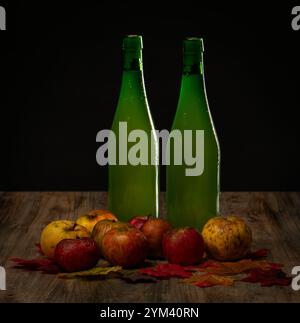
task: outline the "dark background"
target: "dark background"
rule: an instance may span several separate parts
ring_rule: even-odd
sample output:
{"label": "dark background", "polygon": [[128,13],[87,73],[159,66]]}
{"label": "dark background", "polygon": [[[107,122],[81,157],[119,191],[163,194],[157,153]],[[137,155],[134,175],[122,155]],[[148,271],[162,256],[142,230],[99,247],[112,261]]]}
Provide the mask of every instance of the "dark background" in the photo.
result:
{"label": "dark background", "polygon": [[[144,69],[147,92],[153,119],[158,129],[170,128],[175,111],[180,87],[181,67],[181,41],[186,36],[199,36],[204,38],[207,93],[222,152],[221,171],[221,190],[300,190],[299,120],[300,90],[300,31],[293,31],[291,27],[291,9],[298,2],[281,4],[271,2],[266,4],[251,2],[235,5],[185,1],[177,5],[163,6],[151,6],[144,3],[87,1],[80,3],[66,3],[51,1],[16,1],[8,3],[0,2],[7,10],[7,31],[0,31],[0,107],[1,117],[0,190],[105,190],[107,186],[107,169],[97,165],[95,158],[98,145],[95,140],[96,134],[101,129],[110,128],[119,92],[121,73],[121,42],[124,34],[142,34],[144,39]],[[164,168],[160,179],[164,189]]]}

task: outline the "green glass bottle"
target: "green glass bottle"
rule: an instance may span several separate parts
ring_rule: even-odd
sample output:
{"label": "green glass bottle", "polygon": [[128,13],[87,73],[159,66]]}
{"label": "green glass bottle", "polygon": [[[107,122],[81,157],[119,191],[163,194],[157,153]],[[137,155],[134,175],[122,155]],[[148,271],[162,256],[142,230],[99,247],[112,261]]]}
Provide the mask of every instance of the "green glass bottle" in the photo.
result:
{"label": "green glass bottle", "polygon": [[[143,76],[142,53],[142,36],[130,35],[124,38],[123,43],[123,71],[121,88],[118,102],[111,130],[115,133],[117,151],[116,156],[117,164],[113,165],[109,164],[109,209],[118,216],[120,220],[127,221],[133,216],[140,215],[151,215],[156,218],[158,214],[159,193],[158,188],[158,143],[146,95]],[[136,130],[144,132],[146,136],[144,141],[137,139],[135,143],[130,141],[130,136],[134,136]],[[136,152],[137,156],[143,152],[144,160],[139,162],[130,163],[130,156]],[[127,128],[128,140],[127,144],[124,136],[124,128]],[[141,151],[133,150],[137,142]],[[121,128],[123,133],[119,139]]]}
{"label": "green glass bottle", "polygon": [[[216,216],[219,212],[219,176],[220,156],[219,145],[210,112],[206,95],[203,68],[203,40],[199,38],[186,38],[183,43],[183,71],[179,101],[175,117],[172,126],[172,130],[178,129],[184,137],[184,130],[193,130],[193,140],[191,146],[194,154],[196,150],[196,145],[199,145],[195,138],[195,130],[204,130],[202,143],[203,151],[202,155],[203,167],[201,174],[197,176],[187,176],[186,170],[192,166],[186,164],[184,157],[182,165],[177,165],[171,160],[170,165],[167,165],[166,197],[167,201],[167,218],[175,227],[184,226],[190,226],[195,227],[201,230],[204,224],[212,217]],[[188,147],[183,139],[182,144],[182,151]],[[174,153],[174,149],[175,145],[171,146],[171,157]]]}

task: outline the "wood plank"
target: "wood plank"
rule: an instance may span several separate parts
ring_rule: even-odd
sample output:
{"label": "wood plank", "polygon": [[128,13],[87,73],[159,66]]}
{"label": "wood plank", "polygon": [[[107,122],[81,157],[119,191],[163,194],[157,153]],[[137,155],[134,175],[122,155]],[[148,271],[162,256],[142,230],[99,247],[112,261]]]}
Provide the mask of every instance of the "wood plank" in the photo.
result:
{"label": "wood plank", "polygon": [[[300,302],[300,292],[295,292],[289,287],[277,287],[263,288],[254,284],[237,283],[235,287],[215,287],[204,289],[178,283],[177,279],[166,280],[155,284],[128,284],[118,279],[90,281],[72,280],[62,280],[50,275],[45,275],[38,272],[27,272],[13,268],[8,259],[13,256],[28,257],[36,257],[35,242],[39,242],[39,236],[42,229],[48,222],[57,219],[74,219],[79,215],[91,209],[105,208],[107,204],[107,194],[103,192],[3,192],[0,196],[0,264],[7,269],[7,291],[0,291],[0,302],[270,302],[274,301],[287,302]],[[300,265],[300,192],[226,192],[221,194],[221,214],[227,214],[234,213],[240,215],[250,224],[253,231],[255,248],[264,247],[271,249],[271,260],[285,264],[285,270],[289,273],[294,265]],[[164,194],[161,194],[161,214],[165,215],[164,200]]]}

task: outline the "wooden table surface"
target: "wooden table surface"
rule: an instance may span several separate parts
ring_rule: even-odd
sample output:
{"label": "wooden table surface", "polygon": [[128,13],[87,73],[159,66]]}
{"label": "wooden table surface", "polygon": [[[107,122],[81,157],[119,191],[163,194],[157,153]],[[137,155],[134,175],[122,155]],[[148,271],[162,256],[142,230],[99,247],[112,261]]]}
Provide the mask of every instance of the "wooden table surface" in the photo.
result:
{"label": "wooden table surface", "polygon": [[[155,283],[149,283],[129,284],[119,279],[112,279],[92,281],[70,280],[59,279],[52,275],[42,274],[38,272],[29,272],[14,268],[8,258],[13,256],[26,258],[37,256],[35,243],[39,241],[40,232],[46,224],[55,219],[73,219],[88,210],[106,207],[107,194],[103,192],[1,192],[0,197],[0,265],[5,267],[7,275],[7,291],[0,291],[0,302],[197,302],[300,302],[300,292],[293,291],[291,287],[261,287],[256,284],[237,283],[232,287],[222,287],[218,286],[204,289],[184,284],[179,284],[177,279],[165,280]],[[245,218],[252,228],[254,239],[254,248],[267,248],[271,250],[270,260],[284,264],[286,273],[291,273],[291,269],[296,265],[300,266],[300,193],[290,192],[226,192],[221,194],[221,214],[235,213]],[[164,194],[161,198],[161,213],[164,214]]]}

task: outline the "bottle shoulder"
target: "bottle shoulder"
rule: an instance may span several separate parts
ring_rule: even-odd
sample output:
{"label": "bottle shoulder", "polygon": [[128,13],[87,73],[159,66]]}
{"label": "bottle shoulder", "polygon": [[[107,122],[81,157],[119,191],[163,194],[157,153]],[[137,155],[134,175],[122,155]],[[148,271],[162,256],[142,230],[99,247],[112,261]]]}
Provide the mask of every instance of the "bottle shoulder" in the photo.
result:
{"label": "bottle shoulder", "polygon": [[135,129],[154,129],[153,122],[149,107],[147,102],[142,103],[138,102],[133,102],[119,101],[114,117],[113,122],[112,128],[118,128],[120,122],[127,122],[128,128]]}
{"label": "bottle shoulder", "polygon": [[173,122],[173,126],[177,125],[183,127],[191,127],[191,129],[199,129],[200,126],[205,128],[212,127],[213,124],[210,112],[209,107],[205,100],[188,100],[187,102],[180,100],[179,101]]}

